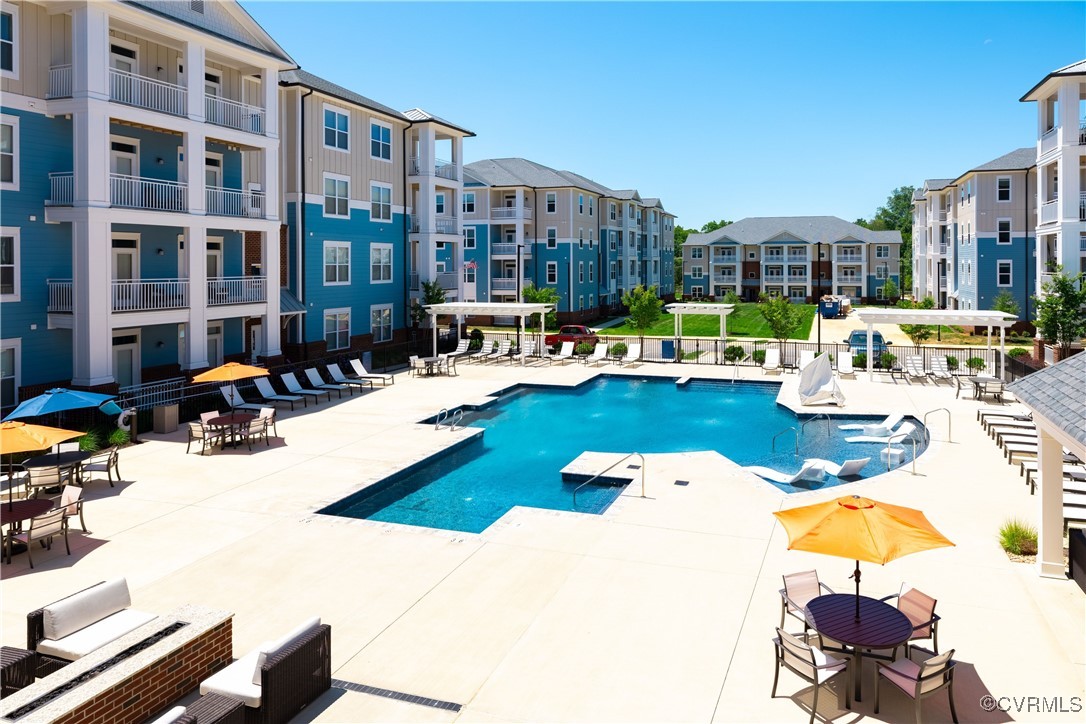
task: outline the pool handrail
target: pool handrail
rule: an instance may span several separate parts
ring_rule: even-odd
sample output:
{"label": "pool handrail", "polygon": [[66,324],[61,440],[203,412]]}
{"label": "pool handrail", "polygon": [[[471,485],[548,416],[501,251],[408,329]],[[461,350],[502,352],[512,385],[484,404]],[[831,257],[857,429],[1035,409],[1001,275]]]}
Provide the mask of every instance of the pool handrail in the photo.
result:
{"label": "pool handrail", "polygon": [[573,492],[573,507],[576,508],[576,500],[577,492],[603,475],[616,467],[630,458],[636,456],[640,459],[641,463],[640,469],[641,471],[641,485],[642,489],[640,497],[645,498],[645,460],[643,455],[638,452],[633,452],[626,455],[617,461],[578,486]]}

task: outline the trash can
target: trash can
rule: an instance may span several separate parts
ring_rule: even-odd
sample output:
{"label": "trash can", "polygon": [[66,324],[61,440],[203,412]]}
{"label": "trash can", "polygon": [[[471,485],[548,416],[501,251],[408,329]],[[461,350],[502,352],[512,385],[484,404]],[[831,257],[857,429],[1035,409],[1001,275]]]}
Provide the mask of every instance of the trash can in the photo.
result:
{"label": "trash can", "polygon": [[666,361],[676,359],[676,349],[674,340],[661,340],[661,357]]}
{"label": "trash can", "polygon": [[157,406],[153,408],[153,431],[157,434],[162,434],[174,432],[178,429],[178,404],[171,404],[169,405]]}

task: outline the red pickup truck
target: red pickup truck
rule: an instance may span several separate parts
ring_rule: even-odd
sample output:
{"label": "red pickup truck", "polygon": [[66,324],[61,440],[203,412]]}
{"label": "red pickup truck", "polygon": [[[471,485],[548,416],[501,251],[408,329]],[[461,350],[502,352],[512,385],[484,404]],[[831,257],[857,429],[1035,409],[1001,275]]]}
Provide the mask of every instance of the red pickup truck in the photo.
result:
{"label": "red pickup truck", "polygon": [[575,347],[582,343],[587,343],[593,345],[599,343],[599,338],[592,330],[585,326],[581,325],[566,325],[561,327],[557,334],[550,334],[545,337],[545,344],[550,347],[556,346],[566,342],[573,342]]}

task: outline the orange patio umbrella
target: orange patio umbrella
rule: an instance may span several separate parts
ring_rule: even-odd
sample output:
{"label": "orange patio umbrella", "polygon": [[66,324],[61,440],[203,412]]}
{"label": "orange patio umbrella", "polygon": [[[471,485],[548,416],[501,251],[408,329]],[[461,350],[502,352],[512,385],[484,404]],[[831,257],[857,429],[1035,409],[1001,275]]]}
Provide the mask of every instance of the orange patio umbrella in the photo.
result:
{"label": "orange patio umbrella", "polygon": [[[26,423],[19,421],[9,421],[0,423],[0,453],[7,454],[36,451],[46,449],[57,443],[82,436],[83,432]],[[12,498],[12,469],[9,463],[9,506]]]}
{"label": "orange patio umbrella", "polygon": [[955,544],[936,530],[920,510],[880,502],[856,495],[852,495],[807,506],[774,512],[789,536],[789,549],[821,553],[855,560],[856,567],[851,577],[855,579],[856,586],[857,620],[859,615],[860,561],[883,564],[909,554]]}
{"label": "orange patio umbrella", "polygon": [[[193,378],[193,382],[228,382],[232,384],[238,380],[269,375],[268,369],[234,362],[229,362],[220,366],[197,375]],[[233,389],[231,389],[231,411],[234,406]]]}

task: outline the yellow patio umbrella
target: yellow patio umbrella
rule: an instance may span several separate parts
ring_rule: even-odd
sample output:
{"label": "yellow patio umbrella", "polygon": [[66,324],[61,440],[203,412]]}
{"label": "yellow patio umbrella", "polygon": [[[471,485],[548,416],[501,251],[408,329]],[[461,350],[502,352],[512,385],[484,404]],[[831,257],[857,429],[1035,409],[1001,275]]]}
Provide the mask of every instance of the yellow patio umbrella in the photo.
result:
{"label": "yellow patio umbrella", "polygon": [[774,512],[789,536],[789,549],[821,553],[855,560],[856,567],[852,575],[856,585],[856,615],[859,619],[860,561],[883,564],[909,554],[955,544],[936,530],[920,510],[880,502],[856,495],[806,506]]}
{"label": "yellow patio umbrella", "polygon": [[[83,432],[26,423],[19,421],[8,421],[0,423],[0,453],[7,454],[36,451],[48,448],[57,443],[82,436]],[[9,506],[12,498],[12,468],[9,462]]]}
{"label": "yellow patio umbrella", "polygon": [[[229,362],[220,366],[197,375],[193,378],[193,382],[228,382],[232,384],[238,380],[269,375],[268,369],[234,362]],[[235,402],[233,398],[233,386],[231,387],[231,411]]]}

